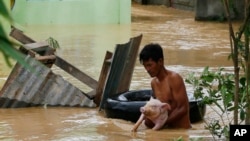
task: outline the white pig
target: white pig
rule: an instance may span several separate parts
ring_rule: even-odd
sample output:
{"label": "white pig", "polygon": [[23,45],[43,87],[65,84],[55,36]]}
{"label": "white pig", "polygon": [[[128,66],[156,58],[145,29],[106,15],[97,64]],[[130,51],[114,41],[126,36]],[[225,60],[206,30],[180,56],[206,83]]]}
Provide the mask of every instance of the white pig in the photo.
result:
{"label": "white pig", "polygon": [[146,118],[149,119],[155,124],[153,128],[151,129],[156,130],[158,130],[162,128],[167,120],[168,116],[168,110],[172,109],[168,103],[163,103],[159,100],[152,97],[151,97],[149,101],[144,106],[140,108],[141,114],[140,118],[138,120],[135,124],[132,130],[134,133],[137,129]]}

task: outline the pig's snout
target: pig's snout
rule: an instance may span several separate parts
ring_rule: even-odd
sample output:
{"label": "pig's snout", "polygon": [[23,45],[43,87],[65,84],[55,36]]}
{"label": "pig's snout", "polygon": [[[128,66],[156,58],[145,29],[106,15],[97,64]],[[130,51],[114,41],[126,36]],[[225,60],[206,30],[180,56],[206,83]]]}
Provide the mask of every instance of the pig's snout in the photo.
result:
{"label": "pig's snout", "polygon": [[146,107],[141,107],[140,110],[141,113],[144,113],[146,111],[145,108]]}
{"label": "pig's snout", "polygon": [[150,109],[147,107],[141,107],[140,110],[140,112],[146,116],[148,116],[152,113]]}

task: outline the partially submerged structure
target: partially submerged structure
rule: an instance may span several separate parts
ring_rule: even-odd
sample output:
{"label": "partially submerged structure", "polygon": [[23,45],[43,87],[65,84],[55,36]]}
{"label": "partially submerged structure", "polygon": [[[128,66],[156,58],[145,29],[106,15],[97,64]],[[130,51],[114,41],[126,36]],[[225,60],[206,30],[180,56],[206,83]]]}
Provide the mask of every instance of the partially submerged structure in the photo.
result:
{"label": "partially submerged structure", "polygon": [[[98,82],[62,58],[55,54],[55,49],[50,46],[47,42],[37,42],[24,34],[20,31],[14,28],[9,34],[24,45],[19,49],[25,56],[25,60],[31,68],[28,68],[16,63],[6,82],[0,92],[0,108],[15,108],[37,106],[60,106],[83,107],[95,107],[99,106],[99,110],[104,109],[107,118],[117,118],[124,119],[135,123],[141,114],[139,109],[148,101],[152,94],[152,90],[146,90],[130,91],[129,88],[140,44],[142,37],[142,35],[132,38],[126,44],[117,44],[114,53],[108,52],[107,50]],[[51,68],[55,65],[68,73],[83,83],[89,86],[93,90],[87,93],[82,91],[66,80],[58,74],[54,73]],[[190,117],[191,122],[197,122],[202,120],[206,111],[206,106],[201,104],[200,100],[194,100],[189,97]]]}
{"label": "partially submerged structure", "polygon": [[[11,36],[23,44],[19,50],[25,55],[25,59],[32,69],[24,67],[18,63],[16,63],[6,82],[0,92],[0,108],[12,108],[36,106],[46,105],[51,106],[63,106],[86,107],[94,107],[98,106],[102,107],[108,96],[128,91],[131,81],[134,66],[140,44],[143,35],[131,38],[129,42],[124,44],[117,44],[115,50],[114,54],[110,52],[107,52],[103,62],[103,65],[98,82],[62,58],[55,54],[55,50],[46,42],[37,42],[31,38],[22,33],[20,30],[13,28],[9,36]],[[52,65],[55,65],[67,72],[78,80],[92,88],[92,92],[85,93],[66,80],[58,74],[55,74],[51,69]]]}

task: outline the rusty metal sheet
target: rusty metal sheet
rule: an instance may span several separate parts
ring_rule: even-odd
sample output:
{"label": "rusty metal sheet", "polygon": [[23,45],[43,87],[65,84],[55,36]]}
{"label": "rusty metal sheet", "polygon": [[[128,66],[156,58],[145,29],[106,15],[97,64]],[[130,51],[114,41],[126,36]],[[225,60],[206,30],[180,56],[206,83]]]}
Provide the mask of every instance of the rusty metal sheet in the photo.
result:
{"label": "rusty metal sheet", "polygon": [[112,60],[110,68],[106,82],[103,93],[102,98],[99,109],[100,110],[102,109],[107,98],[129,90],[131,80],[133,71],[134,69],[135,61],[142,37],[142,35],[139,35],[139,36],[131,38],[130,37],[130,41],[124,44],[118,44],[115,49],[115,51],[112,57]]}
{"label": "rusty metal sheet", "polygon": [[51,69],[42,64],[28,55],[25,60],[33,67],[34,72],[32,72],[23,67],[18,64],[16,64],[6,82],[0,92],[0,108],[9,108],[26,107],[43,105],[52,106],[61,106],[92,107],[96,107],[96,105],[90,97],[77,88],[73,86],[73,85],[66,81],[59,75],[54,74]]}

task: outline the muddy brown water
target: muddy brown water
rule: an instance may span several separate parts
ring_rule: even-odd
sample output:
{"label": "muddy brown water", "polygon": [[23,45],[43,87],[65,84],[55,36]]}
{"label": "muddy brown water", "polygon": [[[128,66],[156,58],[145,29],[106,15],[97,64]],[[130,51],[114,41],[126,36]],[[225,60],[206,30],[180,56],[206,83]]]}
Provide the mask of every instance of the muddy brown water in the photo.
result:
{"label": "muddy brown water", "polygon": [[[143,34],[140,49],[146,44],[152,42],[158,43],[162,45],[164,49],[166,67],[178,72],[185,78],[190,72],[200,73],[206,65],[214,69],[220,67],[224,67],[231,72],[232,68],[232,62],[226,59],[230,51],[229,44],[227,23],[211,22],[200,22],[194,21],[194,13],[189,11],[185,11],[169,8],[162,6],[144,6],[133,4],[132,9],[132,23],[128,25],[66,25],[49,26],[39,25],[25,26],[21,27],[27,35],[38,41],[43,41],[50,37],[55,38],[59,43],[61,47],[57,52],[57,55],[65,59],[95,79],[98,80],[104,56],[107,50],[113,52],[116,44],[124,43],[128,42],[129,38],[138,35]],[[165,129],[158,131],[153,131],[142,126],[139,129],[137,133],[131,133],[130,131],[134,123],[123,120],[106,118],[103,111],[99,112],[97,108],[46,107],[31,107],[33,108],[0,109],[0,140],[57,140],[62,141],[71,140],[102,141],[106,140],[153,141],[174,140],[180,137],[186,140],[190,140],[198,138],[203,138],[203,140],[211,140],[211,136],[208,131],[204,129],[204,122],[194,123],[192,129],[186,130],[181,130]],[[137,59],[130,88],[131,90],[151,88],[149,83],[151,79]],[[52,67],[53,71],[61,75],[67,80],[85,92],[89,91],[89,88],[76,80],[58,68]],[[0,62],[0,88],[2,87],[12,68],[7,67],[1,55]],[[205,118],[213,116],[208,108]],[[192,86],[186,85],[188,91],[192,92]]]}

